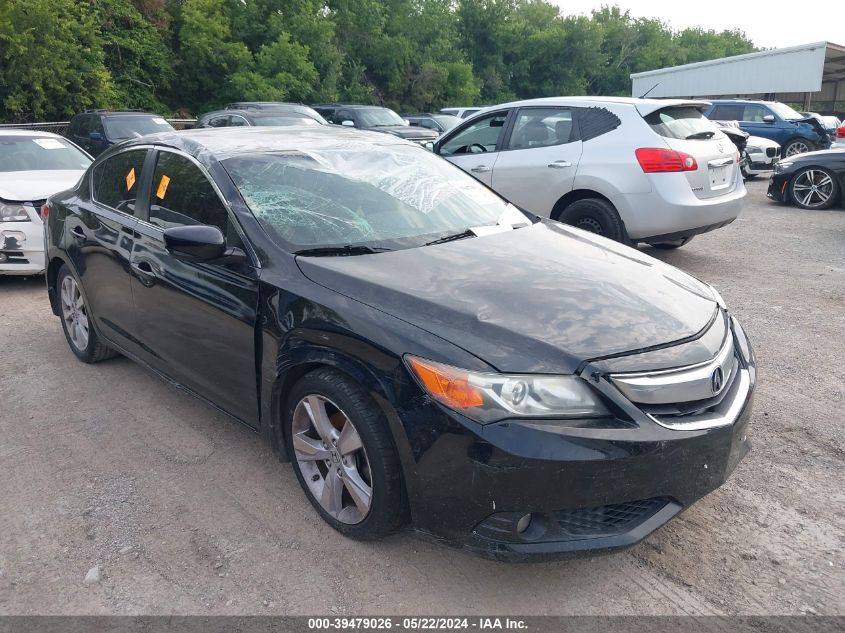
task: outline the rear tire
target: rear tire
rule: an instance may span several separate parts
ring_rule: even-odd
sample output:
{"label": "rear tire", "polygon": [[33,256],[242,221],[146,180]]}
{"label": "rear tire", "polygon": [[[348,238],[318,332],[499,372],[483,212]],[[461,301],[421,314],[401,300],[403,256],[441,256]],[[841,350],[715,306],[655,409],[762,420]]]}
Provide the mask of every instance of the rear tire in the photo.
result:
{"label": "rear tire", "polygon": [[62,326],[66,339],[71,350],[80,360],[86,363],[95,363],[119,355],[116,351],[101,342],[93,326],[93,317],[83,297],[79,283],[66,265],[62,265],[57,276],[57,285]]}
{"label": "rear tire", "polygon": [[333,528],[346,536],[360,540],[373,540],[386,536],[401,527],[407,517],[407,503],[401,467],[384,415],[361,387],[343,374],[329,368],[321,368],[307,374],[295,384],[287,398],[284,411],[284,434],[295,473],[308,499],[323,519]]}
{"label": "rear tire", "polygon": [[576,201],[565,208],[558,217],[559,221],[622,243],[627,243],[628,240],[624,225],[613,205],[607,201],[599,198],[585,198]]}

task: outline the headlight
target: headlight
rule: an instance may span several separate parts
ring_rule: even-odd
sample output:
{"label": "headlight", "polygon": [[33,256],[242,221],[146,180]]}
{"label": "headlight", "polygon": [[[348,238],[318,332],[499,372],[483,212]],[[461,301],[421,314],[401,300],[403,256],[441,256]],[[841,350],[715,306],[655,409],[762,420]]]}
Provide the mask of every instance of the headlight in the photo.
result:
{"label": "headlight", "polygon": [[28,212],[24,206],[17,204],[0,202],[0,222],[27,222],[31,221]]}
{"label": "headlight", "polygon": [[481,423],[490,423],[509,418],[588,417],[608,416],[609,412],[597,395],[582,378],[574,376],[532,375],[510,375],[469,371],[406,355],[407,364],[422,386],[437,401]]}
{"label": "headlight", "polygon": [[747,153],[762,153],[763,151],[762,149],[756,146],[746,146],[746,149],[745,147]]}
{"label": "headlight", "polygon": [[785,170],[793,165],[793,163],[788,161],[781,161],[776,164],[774,168],[775,173],[776,172],[780,172],[785,171]]}

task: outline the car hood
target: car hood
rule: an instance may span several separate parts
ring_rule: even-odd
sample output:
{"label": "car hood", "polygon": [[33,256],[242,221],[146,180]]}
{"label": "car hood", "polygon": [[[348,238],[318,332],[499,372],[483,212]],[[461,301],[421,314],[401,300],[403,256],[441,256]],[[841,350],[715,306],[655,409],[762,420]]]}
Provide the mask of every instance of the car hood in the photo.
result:
{"label": "car hood", "polygon": [[582,231],[551,222],[541,222],[526,228],[425,247],[369,255],[342,257],[297,257],[301,271],[312,281],[406,321],[464,348],[500,371],[516,373],[573,373],[584,360],[664,345],[696,335],[708,325],[718,307],[707,285],[672,267],[629,248]]}
{"label": "car hood", "polygon": [[434,139],[438,137],[437,133],[423,128],[412,126],[397,125],[395,126],[377,127],[367,128],[372,131],[381,132],[395,135],[404,138],[427,138]]}
{"label": "car hood", "polygon": [[762,137],[752,135],[747,138],[747,146],[757,147],[762,148],[775,147],[779,148],[780,147],[778,143],[769,139]]}
{"label": "car hood", "polygon": [[28,171],[0,172],[0,198],[9,201],[26,201],[43,200],[56,193],[72,187],[76,184],[84,173],[84,170],[58,170],[54,171]]}

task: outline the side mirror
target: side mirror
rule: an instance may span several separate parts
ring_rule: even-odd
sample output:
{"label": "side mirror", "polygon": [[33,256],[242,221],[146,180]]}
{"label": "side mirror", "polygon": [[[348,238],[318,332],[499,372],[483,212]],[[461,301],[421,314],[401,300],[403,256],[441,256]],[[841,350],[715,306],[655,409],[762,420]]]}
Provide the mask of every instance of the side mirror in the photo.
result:
{"label": "side mirror", "polygon": [[226,254],[225,238],[218,227],[206,225],[191,225],[169,228],[164,231],[164,240],[166,249],[176,257],[190,261],[209,261],[219,259]]}
{"label": "side mirror", "polygon": [[776,118],[772,115],[765,115],[762,120],[766,123],[774,123]]}
{"label": "side mirror", "polygon": [[103,134],[99,132],[93,131],[94,132],[89,132],[88,136],[90,141],[100,141],[104,140]]}
{"label": "side mirror", "polygon": [[350,120],[343,120],[341,123],[342,126],[352,127],[356,126],[355,125],[354,121]]}

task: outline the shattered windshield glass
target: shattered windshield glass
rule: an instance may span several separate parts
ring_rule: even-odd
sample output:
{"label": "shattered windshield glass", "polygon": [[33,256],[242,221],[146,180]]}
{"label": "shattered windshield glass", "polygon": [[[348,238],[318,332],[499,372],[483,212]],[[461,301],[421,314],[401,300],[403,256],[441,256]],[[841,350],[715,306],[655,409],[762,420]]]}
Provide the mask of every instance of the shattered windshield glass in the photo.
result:
{"label": "shattered windshield glass", "polygon": [[323,148],[307,151],[242,154],[226,159],[223,163],[255,217],[283,247],[291,251],[316,247],[363,245],[404,248],[422,245],[436,237],[476,228],[496,226],[509,228],[532,223],[528,217],[462,171],[424,149],[411,146],[375,147],[364,144],[353,144],[349,147]]}

